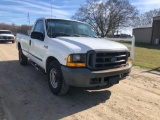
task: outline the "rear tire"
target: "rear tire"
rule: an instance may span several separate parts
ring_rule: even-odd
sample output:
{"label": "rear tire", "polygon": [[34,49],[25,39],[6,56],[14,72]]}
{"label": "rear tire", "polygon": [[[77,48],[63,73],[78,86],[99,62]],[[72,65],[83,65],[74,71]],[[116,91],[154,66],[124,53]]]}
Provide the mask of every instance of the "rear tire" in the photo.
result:
{"label": "rear tire", "polygon": [[66,84],[64,79],[63,76],[61,69],[61,66],[58,61],[52,61],[49,65],[47,74],[48,78],[49,87],[50,89],[53,93],[53,94],[58,95],[63,95],[68,92],[69,88],[69,85]]}
{"label": "rear tire", "polygon": [[23,53],[21,47],[19,50],[19,61],[21,65],[27,65],[28,59]]}

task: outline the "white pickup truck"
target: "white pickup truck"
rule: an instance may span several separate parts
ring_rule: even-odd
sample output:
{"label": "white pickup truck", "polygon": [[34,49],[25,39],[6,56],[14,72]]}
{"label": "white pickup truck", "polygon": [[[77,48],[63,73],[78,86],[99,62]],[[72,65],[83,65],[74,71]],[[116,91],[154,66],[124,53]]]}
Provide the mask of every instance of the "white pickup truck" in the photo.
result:
{"label": "white pickup truck", "polygon": [[69,90],[69,86],[84,87],[88,87],[105,86],[109,87],[117,83],[122,79],[127,76],[130,72],[132,65],[130,61],[130,53],[127,48],[127,47],[119,43],[100,38],[97,38],[95,34],[90,27],[90,26],[85,23],[78,21],[63,19],[39,18],[35,23],[31,31],[29,36],[20,34],[18,32],[16,39],[17,47],[19,51],[19,61],[21,65],[27,65],[28,58],[37,65],[44,69],[47,74],[49,86],[52,92],[56,95],[60,95],[64,94]]}
{"label": "white pickup truck", "polygon": [[0,30],[0,41],[6,42],[10,42],[15,43],[15,39],[14,36],[10,30]]}

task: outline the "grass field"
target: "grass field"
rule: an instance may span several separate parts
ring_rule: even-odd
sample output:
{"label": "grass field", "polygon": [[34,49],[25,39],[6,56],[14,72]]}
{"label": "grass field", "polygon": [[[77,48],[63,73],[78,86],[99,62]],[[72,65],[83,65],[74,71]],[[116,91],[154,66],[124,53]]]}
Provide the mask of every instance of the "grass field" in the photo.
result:
{"label": "grass field", "polygon": [[[132,60],[133,65],[136,66],[140,66],[142,68],[146,68],[158,71],[160,72],[160,45],[155,45],[140,43],[136,43],[135,46],[135,55],[134,59],[135,58],[133,62]],[[120,43],[126,44],[129,42],[122,42]]]}

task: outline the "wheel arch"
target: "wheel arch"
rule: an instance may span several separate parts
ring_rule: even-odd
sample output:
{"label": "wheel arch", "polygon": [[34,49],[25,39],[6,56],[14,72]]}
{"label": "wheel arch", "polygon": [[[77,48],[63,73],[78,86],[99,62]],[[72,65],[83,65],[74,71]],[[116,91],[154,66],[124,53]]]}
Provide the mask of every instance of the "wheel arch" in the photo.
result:
{"label": "wheel arch", "polygon": [[55,57],[51,56],[49,56],[46,61],[46,69],[45,70],[47,74],[49,66],[49,65],[52,61],[56,61],[60,63]]}

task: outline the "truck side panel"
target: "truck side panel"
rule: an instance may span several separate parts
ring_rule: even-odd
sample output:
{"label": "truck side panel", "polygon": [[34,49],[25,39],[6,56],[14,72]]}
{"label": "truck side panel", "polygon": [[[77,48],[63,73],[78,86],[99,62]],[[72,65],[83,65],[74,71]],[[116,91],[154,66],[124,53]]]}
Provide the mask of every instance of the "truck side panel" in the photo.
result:
{"label": "truck side panel", "polygon": [[19,32],[16,36],[17,42],[17,44],[20,43],[23,54],[27,57],[28,57],[29,48],[28,50],[29,47],[29,44],[30,36],[25,35],[23,34],[19,34]]}

